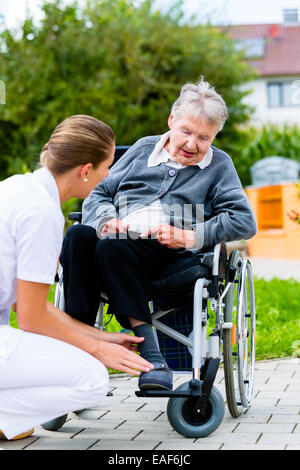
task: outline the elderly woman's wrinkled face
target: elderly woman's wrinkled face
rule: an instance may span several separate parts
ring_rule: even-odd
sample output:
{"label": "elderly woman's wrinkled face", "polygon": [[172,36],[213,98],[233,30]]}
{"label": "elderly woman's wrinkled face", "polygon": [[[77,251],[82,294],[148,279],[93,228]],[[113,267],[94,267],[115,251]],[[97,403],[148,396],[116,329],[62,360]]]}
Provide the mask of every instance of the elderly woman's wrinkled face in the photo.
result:
{"label": "elderly woman's wrinkled face", "polygon": [[187,115],[183,115],[174,120],[173,115],[170,115],[168,122],[171,131],[169,139],[165,146],[166,150],[170,153],[171,157],[183,165],[187,166],[191,166],[199,162],[203,159],[214,139],[217,132],[217,126],[210,124],[201,118],[197,118]]}

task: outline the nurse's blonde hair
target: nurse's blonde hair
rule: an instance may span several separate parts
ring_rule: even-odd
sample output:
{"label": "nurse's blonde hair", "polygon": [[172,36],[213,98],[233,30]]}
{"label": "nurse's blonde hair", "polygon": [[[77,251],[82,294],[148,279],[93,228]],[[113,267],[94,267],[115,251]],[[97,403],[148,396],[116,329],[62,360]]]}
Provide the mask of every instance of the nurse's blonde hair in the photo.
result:
{"label": "nurse's blonde hair", "polygon": [[60,175],[80,165],[91,163],[95,169],[99,164],[107,159],[111,154],[112,148],[115,144],[115,138],[113,130],[106,124],[93,117],[86,115],[75,115],[66,119],[56,127],[49,140],[44,146],[40,158],[40,162],[42,166],[46,166],[53,174]]}

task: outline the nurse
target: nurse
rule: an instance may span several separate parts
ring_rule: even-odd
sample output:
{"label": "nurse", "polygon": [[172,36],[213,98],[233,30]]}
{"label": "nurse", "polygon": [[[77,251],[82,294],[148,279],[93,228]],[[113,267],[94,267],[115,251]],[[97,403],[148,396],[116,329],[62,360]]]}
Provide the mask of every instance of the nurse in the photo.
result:
{"label": "nurse", "polygon": [[[47,302],[49,286],[53,284],[63,239],[64,219],[60,206],[65,201],[74,197],[84,199],[109,173],[109,168],[113,161],[115,148],[115,140],[112,128],[90,116],[78,115],[70,117],[57,126],[41,154],[42,167],[33,173],[14,176],[0,182],[0,438],[5,439],[16,439],[30,435],[34,427],[71,411],[96,405],[108,393],[108,367],[136,375],[141,371],[150,371],[154,366],[135,353],[136,344],[144,340],[124,334],[101,332],[70,317]],[[17,312],[19,330],[8,325],[11,305]]]}

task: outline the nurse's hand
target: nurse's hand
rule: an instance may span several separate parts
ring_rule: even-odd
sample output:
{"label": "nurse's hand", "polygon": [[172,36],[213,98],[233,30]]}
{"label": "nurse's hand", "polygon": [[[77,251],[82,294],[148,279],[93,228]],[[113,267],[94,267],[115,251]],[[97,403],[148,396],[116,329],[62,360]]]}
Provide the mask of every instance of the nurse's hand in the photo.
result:
{"label": "nurse's hand", "polygon": [[101,237],[107,235],[107,234],[118,233],[126,233],[130,225],[122,223],[119,219],[115,218],[114,218],[110,220],[109,221],[103,228],[101,232]]}
{"label": "nurse's hand", "polygon": [[137,344],[143,342],[145,338],[139,337],[138,337],[124,333],[109,332],[105,332],[101,337],[102,340],[121,345],[127,349],[131,350],[132,351],[137,351],[139,350]]}
{"label": "nurse's hand", "polygon": [[196,236],[194,230],[184,230],[177,227],[166,224],[162,224],[140,235],[141,238],[145,238],[150,237],[155,239],[161,244],[169,248],[174,249],[185,248],[187,249],[194,248],[196,244]]}
{"label": "nurse's hand", "polygon": [[16,314],[17,310],[17,302],[15,302],[15,303],[11,305],[11,307],[14,313],[15,312]]}
{"label": "nurse's hand", "polygon": [[110,343],[103,341],[99,341],[97,351],[95,351],[93,355],[108,368],[118,370],[122,372],[128,373],[132,375],[139,375],[139,371],[144,372],[148,372],[155,367],[139,355],[118,344]]}

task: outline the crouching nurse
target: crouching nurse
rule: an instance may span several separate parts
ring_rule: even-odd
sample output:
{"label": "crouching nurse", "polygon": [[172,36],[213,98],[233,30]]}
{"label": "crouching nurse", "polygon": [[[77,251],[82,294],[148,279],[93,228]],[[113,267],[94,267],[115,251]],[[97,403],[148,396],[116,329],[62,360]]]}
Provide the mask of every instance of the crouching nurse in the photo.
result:
{"label": "crouching nurse", "polygon": [[[0,183],[0,439],[16,439],[30,435],[34,427],[71,411],[89,407],[98,403],[108,393],[108,375],[106,367],[137,375],[141,371],[148,371],[154,367],[134,352],[142,339],[122,334],[101,332],[70,317],[47,302],[49,286],[53,284],[63,239],[64,220],[60,204],[72,197],[84,199],[101,180],[109,174],[109,167],[113,162],[115,146],[114,134],[110,127],[90,116],[79,115],[70,117],[58,125],[43,150],[41,157],[42,167],[33,173],[12,176]],[[19,329],[9,327],[9,316],[11,304],[16,310]]]}

